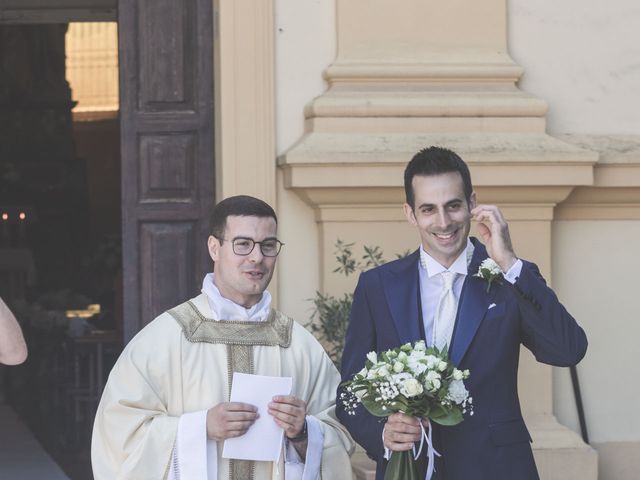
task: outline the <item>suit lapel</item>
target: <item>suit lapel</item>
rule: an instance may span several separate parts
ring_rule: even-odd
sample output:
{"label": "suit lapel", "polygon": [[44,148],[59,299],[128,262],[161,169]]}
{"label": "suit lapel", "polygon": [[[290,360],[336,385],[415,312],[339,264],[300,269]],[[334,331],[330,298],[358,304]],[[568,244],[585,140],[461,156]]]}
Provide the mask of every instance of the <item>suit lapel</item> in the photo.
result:
{"label": "suit lapel", "polygon": [[386,300],[401,343],[414,342],[421,338],[419,326],[418,297],[419,288],[418,283],[418,266],[419,250],[395,263],[392,268],[382,270],[381,272]]}
{"label": "suit lapel", "polygon": [[487,294],[487,285],[485,281],[475,276],[481,262],[488,257],[485,247],[473,237],[475,249],[473,256],[468,268],[468,272],[460,298],[450,357],[455,366],[460,364],[486,314],[497,287],[494,285]]}

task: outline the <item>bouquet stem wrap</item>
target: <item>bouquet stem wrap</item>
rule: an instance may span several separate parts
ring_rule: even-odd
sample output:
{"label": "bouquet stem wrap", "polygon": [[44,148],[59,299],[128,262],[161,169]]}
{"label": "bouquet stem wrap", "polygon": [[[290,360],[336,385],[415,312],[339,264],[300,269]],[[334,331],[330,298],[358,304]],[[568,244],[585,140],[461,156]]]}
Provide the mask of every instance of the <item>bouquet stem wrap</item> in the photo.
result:
{"label": "bouquet stem wrap", "polygon": [[418,471],[417,464],[414,460],[419,460],[425,440],[427,444],[427,468],[425,480],[431,480],[435,469],[435,456],[440,456],[433,446],[432,435],[432,430],[430,426],[425,429],[421,421],[421,427],[422,433],[419,447],[416,453],[414,445],[412,453],[408,451],[400,452],[390,452],[389,462],[385,471],[385,480],[401,480],[405,479],[409,480],[418,479]]}
{"label": "bouquet stem wrap", "polygon": [[408,450],[407,451],[393,452],[388,463],[385,471],[384,480],[418,480],[418,472],[416,463],[412,457],[412,452]]}

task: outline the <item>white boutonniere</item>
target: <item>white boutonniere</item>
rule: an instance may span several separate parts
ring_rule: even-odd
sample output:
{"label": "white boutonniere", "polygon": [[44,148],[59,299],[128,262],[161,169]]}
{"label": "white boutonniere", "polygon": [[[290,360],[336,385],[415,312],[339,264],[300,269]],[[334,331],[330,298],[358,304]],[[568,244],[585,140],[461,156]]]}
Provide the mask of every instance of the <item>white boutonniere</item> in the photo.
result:
{"label": "white boutonniere", "polygon": [[500,284],[503,276],[502,271],[498,264],[491,258],[486,258],[481,264],[477,273],[473,275],[487,281],[487,293],[490,291],[491,285],[494,281]]}

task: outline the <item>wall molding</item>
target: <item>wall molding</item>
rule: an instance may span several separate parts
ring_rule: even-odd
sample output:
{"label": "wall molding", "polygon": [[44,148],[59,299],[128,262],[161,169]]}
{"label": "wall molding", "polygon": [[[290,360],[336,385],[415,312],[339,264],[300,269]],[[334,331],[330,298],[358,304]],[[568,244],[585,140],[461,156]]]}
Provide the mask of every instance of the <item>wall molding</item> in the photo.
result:
{"label": "wall molding", "polygon": [[579,147],[589,149],[597,153],[599,160],[594,166],[594,182],[590,185],[577,187],[566,200],[556,207],[554,218],[558,220],[640,220],[640,135],[562,135],[561,139]]}
{"label": "wall molding", "polygon": [[218,199],[237,194],[243,193],[257,196],[272,205],[276,205],[276,186],[275,103],[274,72],[275,68],[273,0],[214,0],[215,24],[215,66],[216,140],[216,189]]}

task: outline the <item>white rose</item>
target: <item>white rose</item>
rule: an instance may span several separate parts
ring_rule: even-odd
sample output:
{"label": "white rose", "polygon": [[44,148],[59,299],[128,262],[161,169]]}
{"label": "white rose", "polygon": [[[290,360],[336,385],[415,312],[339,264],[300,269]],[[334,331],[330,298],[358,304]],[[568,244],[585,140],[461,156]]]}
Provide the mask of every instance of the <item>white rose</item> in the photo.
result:
{"label": "white rose", "polygon": [[398,361],[397,361],[394,363],[393,370],[395,373],[399,373],[403,371],[404,367],[404,365],[402,362]]}
{"label": "white rose", "polygon": [[415,379],[411,378],[404,381],[400,391],[403,395],[409,398],[419,395],[423,392],[423,386]]}
{"label": "white rose", "polygon": [[465,379],[469,377],[470,373],[471,372],[467,369],[466,368],[463,372],[463,376]]}
{"label": "white rose", "polygon": [[453,375],[454,380],[462,380],[464,375],[462,371],[454,368]]}
{"label": "white rose", "polygon": [[427,356],[424,351],[412,351],[408,357],[408,361],[416,361],[423,360],[427,358]]}
{"label": "white rose", "polygon": [[437,372],[433,370],[432,370],[428,372],[427,373],[425,377],[425,381],[431,381],[442,378],[441,377],[441,375]]}
{"label": "white rose", "polygon": [[501,269],[498,265],[493,259],[489,258],[486,258],[481,264],[480,268],[482,269],[486,269],[490,271],[490,274],[495,275],[500,274],[502,273]]}
{"label": "white rose", "polygon": [[442,372],[447,369],[447,363],[443,361],[440,361],[439,365],[438,363],[438,369],[441,373]]}
{"label": "white rose", "polygon": [[427,365],[423,363],[418,361],[412,362],[410,358],[408,365],[411,370],[415,375],[419,375],[423,373],[423,372],[427,370]]}
{"label": "white rose", "polygon": [[377,373],[378,377],[385,377],[389,375],[390,373],[387,365],[384,365],[379,368],[378,367]]}
{"label": "white rose", "polygon": [[462,404],[467,398],[469,394],[461,380],[453,380],[449,386],[447,397],[455,403],[458,404]]}
{"label": "white rose", "polygon": [[375,364],[378,360],[377,359],[377,354],[375,351],[371,351],[366,356],[369,361]]}
{"label": "white rose", "polygon": [[424,352],[413,351],[409,356],[407,360],[407,364],[414,373],[418,375],[425,371],[428,367],[424,361],[427,357]]}
{"label": "white rose", "polygon": [[408,358],[407,354],[405,352],[401,351],[398,355],[398,360],[404,362],[406,362]]}
{"label": "white rose", "polygon": [[425,351],[426,349],[425,341],[421,340],[415,343],[414,350],[419,351]]}
{"label": "white rose", "polygon": [[392,382],[396,385],[401,385],[404,381],[408,379],[413,378],[410,374],[406,373],[402,372],[404,373],[398,373],[391,376]]}
{"label": "white rose", "polygon": [[427,362],[427,366],[430,370],[431,369],[435,368],[440,362],[439,358],[433,355],[429,355],[425,357],[425,358]]}
{"label": "white rose", "polygon": [[437,391],[440,388],[441,384],[440,378],[440,374],[432,370],[427,373],[425,377],[425,385],[427,389],[431,392]]}

